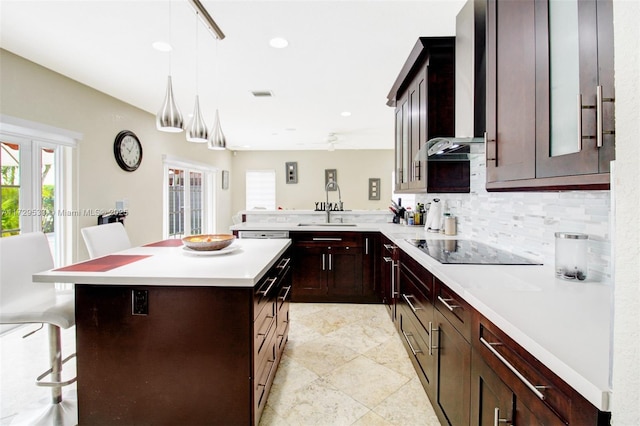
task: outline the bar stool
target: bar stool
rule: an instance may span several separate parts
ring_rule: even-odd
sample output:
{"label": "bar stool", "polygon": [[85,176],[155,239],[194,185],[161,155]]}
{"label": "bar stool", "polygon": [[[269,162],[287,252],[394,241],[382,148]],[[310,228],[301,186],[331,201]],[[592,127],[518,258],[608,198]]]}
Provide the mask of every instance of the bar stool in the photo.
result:
{"label": "bar stool", "polygon": [[129,248],[132,246],[123,224],[119,222],[113,222],[107,224],[88,227],[81,229],[82,235],[89,254],[90,258],[94,258],[99,257]]}
{"label": "bar stool", "polygon": [[[41,424],[54,424],[58,425],[77,424],[77,404],[73,398],[63,400],[62,387],[74,383],[77,377],[62,380],[62,368],[65,363],[77,355],[75,353],[63,359],[61,347],[61,328],[66,329],[75,325],[74,297],[72,292],[57,292],[52,284],[33,282],[31,275],[54,267],[47,237],[41,231],[0,238],[0,289],[2,296],[0,300],[0,324],[20,324],[39,323],[48,325],[50,368],[35,379],[37,385],[51,388],[51,403],[39,404],[16,417],[13,422],[32,425]],[[50,381],[45,380],[49,375]]]}

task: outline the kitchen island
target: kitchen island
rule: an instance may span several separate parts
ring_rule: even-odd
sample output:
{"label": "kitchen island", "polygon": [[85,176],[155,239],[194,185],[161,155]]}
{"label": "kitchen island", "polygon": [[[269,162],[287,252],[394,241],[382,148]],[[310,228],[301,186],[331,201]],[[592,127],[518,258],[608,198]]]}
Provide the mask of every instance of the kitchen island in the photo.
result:
{"label": "kitchen island", "polygon": [[78,416],[80,424],[206,424],[245,425],[258,423],[288,335],[289,259],[287,252],[291,240],[236,240],[225,254],[188,252],[178,240],[168,240],[34,275],[34,281],[74,283],[76,300],[76,340],[78,388]]}

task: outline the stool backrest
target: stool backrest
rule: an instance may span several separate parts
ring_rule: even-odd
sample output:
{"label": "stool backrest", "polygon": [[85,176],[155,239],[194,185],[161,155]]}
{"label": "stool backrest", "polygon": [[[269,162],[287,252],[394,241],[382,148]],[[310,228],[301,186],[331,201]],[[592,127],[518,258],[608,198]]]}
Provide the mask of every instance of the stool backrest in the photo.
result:
{"label": "stool backrest", "polygon": [[47,237],[43,232],[33,232],[18,235],[0,238],[0,311],[17,304],[22,304],[27,301],[32,302],[48,299],[54,296],[55,287],[49,283],[33,283],[32,274],[52,269],[54,265]]}
{"label": "stool backrest", "polygon": [[114,222],[108,224],[92,226],[81,229],[81,232],[90,257],[93,258],[99,257],[132,247],[127,233],[122,223],[118,222]]}

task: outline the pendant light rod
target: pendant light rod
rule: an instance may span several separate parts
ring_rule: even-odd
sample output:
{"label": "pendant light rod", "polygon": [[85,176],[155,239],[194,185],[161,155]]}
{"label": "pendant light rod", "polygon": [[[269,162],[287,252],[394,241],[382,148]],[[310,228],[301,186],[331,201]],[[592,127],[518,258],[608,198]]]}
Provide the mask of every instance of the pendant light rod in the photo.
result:
{"label": "pendant light rod", "polygon": [[225,35],[220,28],[215,22],[206,9],[202,3],[198,0],[189,0],[189,2],[205,25],[212,33],[217,39],[221,40],[225,38]]}

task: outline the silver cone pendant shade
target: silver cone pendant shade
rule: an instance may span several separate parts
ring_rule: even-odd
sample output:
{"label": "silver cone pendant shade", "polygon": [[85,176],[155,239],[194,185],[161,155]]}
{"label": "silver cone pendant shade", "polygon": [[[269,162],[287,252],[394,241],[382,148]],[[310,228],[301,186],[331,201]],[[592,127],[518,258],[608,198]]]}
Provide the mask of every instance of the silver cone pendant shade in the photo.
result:
{"label": "silver cone pendant shade", "polygon": [[172,88],[171,75],[168,79],[166,96],[162,107],[156,117],[156,125],[158,130],[168,132],[183,132],[183,117],[174,100]]}
{"label": "silver cone pendant shade", "polygon": [[208,139],[208,130],[201,113],[199,105],[199,97],[200,96],[196,95],[195,105],[194,109],[193,116],[190,123],[187,128],[186,140],[190,142],[201,143],[206,143]]}
{"label": "silver cone pendant shade", "polygon": [[208,148],[215,150],[222,150],[226,149],[226,140],[223,133],[220,125],[219,114],[217,108],[216,110],[215,121],[208,140]]}

